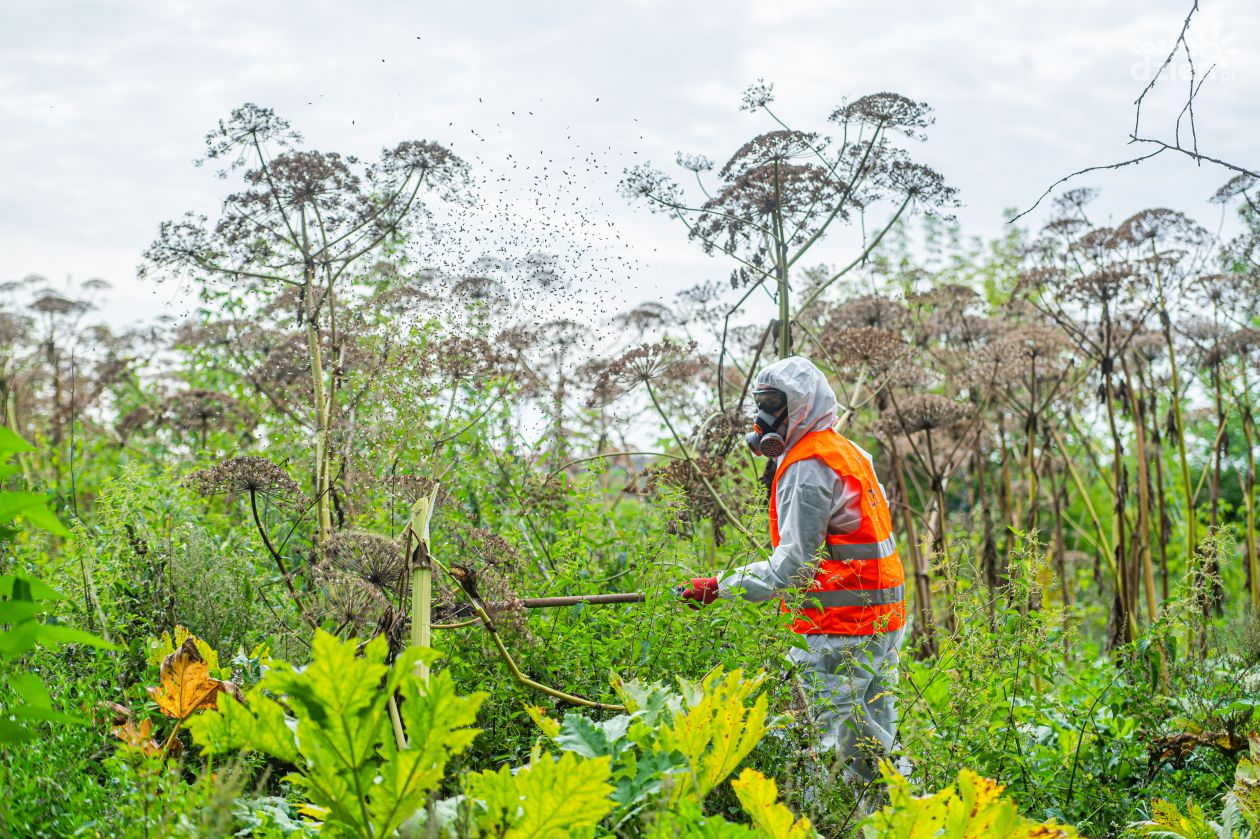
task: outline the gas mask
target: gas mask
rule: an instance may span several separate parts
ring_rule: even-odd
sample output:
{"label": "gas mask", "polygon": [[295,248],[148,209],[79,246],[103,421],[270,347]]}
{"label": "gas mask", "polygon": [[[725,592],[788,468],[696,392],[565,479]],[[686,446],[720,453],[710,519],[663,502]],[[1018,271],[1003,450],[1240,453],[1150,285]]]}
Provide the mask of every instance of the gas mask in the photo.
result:
{"label": "gas mask", "polygon": [[771,458],[777,458],[783,454],[786,448],[785,434],[787,423],[787,403],[786,394],[779,390],[767,388],[754,391],[754,398],[758,411],[754,423],[754,431],[745,436],[746,442],[754,454]]}

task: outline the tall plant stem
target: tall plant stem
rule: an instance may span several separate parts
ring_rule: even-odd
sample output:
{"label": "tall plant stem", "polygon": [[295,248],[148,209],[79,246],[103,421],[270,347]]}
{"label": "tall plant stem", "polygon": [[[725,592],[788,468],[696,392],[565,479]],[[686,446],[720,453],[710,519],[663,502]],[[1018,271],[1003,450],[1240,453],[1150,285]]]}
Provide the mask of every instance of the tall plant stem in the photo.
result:
{"label": "tall plant stem", "polygon": [[933,553],[941,558],[947,597],[946,626],[951,633],[956,629],[954,606],[956,602],[952,576],[948,566],[947,525],[944,488],[944,478],[937,464],[932,439],[931,428],[924,431],[927,456],[927,465],[930,472],[931,488],[934,496],[936,508],[936,523],[933,541]]}
{"label": "tall plant stem", "polygon": [[1188,583],[1194,585],[1195,554],[1198,540],[1196,495],[1192,483],[1188,459],[1183,416],[1181,408],[1181,386],[1170,319],[1166,305],[1161,276],[1157,271],[1156,276],[1159,301],[1158,315],[1170,367],[1171,387],[1170,399],[1175,421],[1176,443],[1179,461],[1181,482],[1186,506],[1187,536],[1186,551],[1186,574]]}
{"label": "tall plant stem", "polygon": [[1127,390],[1134,428],[1139,489],[1138,496],[1138,515],[1134,535],[1134,549],[1141,563],[1146,600],[1148,620],[1154,622],[1157,617],[1157,601],[1151,548],[1149,458],[1147,453],[1145,411],[1139,398],[1138,389],[1132,386],[1133,379],[1129,371],[1127,360],[1122,359],[1123,372],[1129,384]]}
{"label": "tall plant stem", "polygon": [[249,493],[251,513],[257,531],[262,539],[264,546],[275,562],[292,600],[297,608],[300,616],[312,629],[318,628],[318,623],[308,614],[301,597],[294,584],[283,557],[274,546],[265,527],[262,522],[257,506],[256,493],[251,489]]}
{"label": "tall plant stem", "polygon": [[765,552],[761,545],[730,510],[723,499],[712,485],[694,458],[685,442],[677,432],[658,400],[650,381],[644,383],[651,401],[658,414],[662,419],[684,457],[690,464],[720,510],[732,524],[758,553],[764,556]]}
{"label": "tall plant stem", "polygon": [[779,337],[778,348],[779,358],[787,358],[791,352],[791,322],[788,275],[788,266],[781,205],[779,164],[777,160],[773,165],[775,192],[775,206],[773,215],[776,257],[776,277],[778,289]]}
{"label": "tall plant stem", "polygon": [[903,523],[908,543],[915,590],[915,605],[925,656],[935,654],[935,631],[931,590],[931,577],[930,566],[920,548],[918,535],[910,505],[909,488],[905,480],[904,466],[894,444],[891,440],[887,447],[891,461]]}
{"label": "tall plant stem", "polygon": [[1246,453],[1246,470],[1242,483],[1245,518],[1246,579],[1250,601],[1254,611],[1260,612],[1260,565],[1257,558],[1257,545],[1255,497],[1256,483],[1255,436],[1255,424],[1250,401],[1250,388],[1247,369],[1247,360],[1244,356],[1241,365],[1241,392],[1239,397],[1242,428]]}
{"label": "tall plant stem", "polygon": [[[410,559],[412,572],[411,631],[411,646],[426,648],[431,646],[432,604],[432,558],[430,536],[430,527],[438,492],[439,484],[435,483],[428,497],[419,499],[412,507],[411,517],[404,531],[404,543]],[[430,676],[430,667],[422,659],[418,664],[418,671],[422,680],[427,684]]]}
{"label": "tall plant stem", "polygon": [[[1075,465],[1072,452],[1068,450],[1054,426],[1048,425],[1056,446],[1062,455],[1070,477],[1079,497],[1083,502],[1098,535],[1098,544],[1114,580],[1118,578],[1114,550],[1106,529],[1103,525],[1086,487]],[[1130,627],[1136,636],[1136,625]],[[1132,614],[1128,616],[1132,621]]]}
{"label": "tall plant stem", "polygon": [[1148,408],[1144,415],[1149,414],[1151,450],[1154,467],[1154,485],[1155,509],[1157,518],[1155,543],[1159,549],[1159,559],[1161,592],[1162,600],[1169,599],[1169,578],[1167,542],[1170,536],[1164,475],[1164,462],[1160,426],[1158,418],[1158,401],[1152,387],[1148,386],[1140,366],[1136,370],[1138,383],[1143,395],[1142,404]]}
{"label": "tall plant stem", "polygon": [[323,363],[319,334],[315,324],[316,310],[314,303],[314,266],[307,268],[304,290],[307,299],[305,307],[305,331],[311,371],[312,394],[312,405],[316,426],[315,465],[317,509],[318,543],[324,545],[331,535],[330,461],[328,423],[330,415],[327,404],[328,398],[325,392]]}

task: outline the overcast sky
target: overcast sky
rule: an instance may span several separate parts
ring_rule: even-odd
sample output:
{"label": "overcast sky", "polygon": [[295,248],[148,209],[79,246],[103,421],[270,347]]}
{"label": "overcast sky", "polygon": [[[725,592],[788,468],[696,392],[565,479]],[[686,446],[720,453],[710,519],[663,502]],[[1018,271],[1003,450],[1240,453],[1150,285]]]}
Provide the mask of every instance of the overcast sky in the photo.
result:
{"label": "overcast sky", "polygon": [[[447,144],[473,165],[489,215],[512,216],[504,225],[522,248],[542,242],[563,254],[581,239],[601,250],[607,306],[668,297],[686,285],[727,276],[731,266],[700,255],[676,225],[628,204],[615,190],[623,168],[646,159],[668,166],[679,149],[724,161],[746,138],[774,126],[737,109],[741,91],[760,76],[776,85],[778,112],[800,128],[819,129],[841,99],[888,89],[931,103],[937,116],[927,143],[913,151],[961,191],[958,217],[967,235],[1000,235],[1004,208],[1028,206],[1055,178],[1081,167],[1122,159],[1132,120],[1131,103],[1179,31],[1189,0],[1132,0],[825,2],[611,0],[607,2],[292,2],[3,0],[0,20],[0,282],[39,273],[58,284],[100,276],[115,285],[103,314],[118,325],[166,311],[178,316],[189,309],[179,289],[138,282],[134,270],[161,221],[191,209],[212,213],[227,186],[193,165],[206,131],[244,101],[267,105],[290,119],[313,147],[373,158],[383,145],[417,137]],[[1203,151],[1255,165],[1260,114],[1260,4],[1253,0],[1204,0],[1191,34],[1200,65],[1217,64],[1197,106]],[[1229,174],[1169,156],[1131,170],[1092,175],[1081,182],[1101,189],[1100,215],[1118,219],[1146,206],[1173,206],[1215,227],[1221,211],[1205,201]],[[1167,134],[1178,89],[1149,105],[1150,132]]]}

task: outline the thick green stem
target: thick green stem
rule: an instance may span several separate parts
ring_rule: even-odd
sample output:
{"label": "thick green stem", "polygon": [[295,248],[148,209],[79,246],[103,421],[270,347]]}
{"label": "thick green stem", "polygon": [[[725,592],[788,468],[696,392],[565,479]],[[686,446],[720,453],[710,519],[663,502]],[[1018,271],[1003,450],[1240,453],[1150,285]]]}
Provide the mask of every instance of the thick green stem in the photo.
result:
{"label": "thick green stem", "polygon": [[[405,543],[409,551],[413,569],[411,615],[411,646],[427,648],[431,646],[432,610],[432,557],[430,543],[430,524],[437,499],[438,485],[435,484],[429,496],[419,500],[413,505],[411,518],[405,532]],[[429,666],[423,660],[418,663],[418,671],[422,680],[427,684],[430,674]],[[417,545],[411,550],[412,539]]]}

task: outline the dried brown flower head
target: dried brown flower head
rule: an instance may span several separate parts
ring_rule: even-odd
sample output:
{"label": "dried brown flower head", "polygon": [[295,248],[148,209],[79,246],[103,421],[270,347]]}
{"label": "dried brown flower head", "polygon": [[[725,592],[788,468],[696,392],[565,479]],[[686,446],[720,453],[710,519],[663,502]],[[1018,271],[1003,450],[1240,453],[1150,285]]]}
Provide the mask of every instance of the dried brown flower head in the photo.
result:
{"label": "dried brown flower head", "polygon": [[829,120],[840,124],[859,122],[878,128],[903,134],[910,137],[921,138],[923,129],[932,124],[931,108],[924,102],[916,102],[902,95],[890,92],[878,92],[843,104],[830,115]]}
{"label": "dried brown flower head", "polygon": [[697,376],[704,363],[692,356],[697,345],[694,341],[684,344],[667,338],[657,342],[636,347],[607,365],[600,373],[592,392],[610,394],[615,399],[643,384],[667,377],[676,382],[689,380]]}
{"label": "dried brown flower head", "polygon": [[377,626],[382,616],[391,608],[391,601],[380,589],[353,576],[330,568],[318,570],[314,576],[323,589],[321,617],[332,622],[338,633],[351,629],[357,636]]}
{"label": "dried brown flower head", "polygon": [[226,394],[202,389],[194,389],[172,395],[163,402],[159,416],[162,423],[182,432],[204,432],[211,429],[253,428],[257,420],[251,411],[234,398]]}
{"label": "dried brown flower head", "polygon": [[867,295],[840,302],[833,307],[827,319],[828,329],[849,329],[859,327],[870,327],[895,331],[904,328],[909,321],[910,312],[903,302],[879,295]]}
{"label": "dried brown flower head", "polygon": [[1118,242],[1128,245],[1139,245],[1156,241],[1180,244],[1190,247],[1200,247],[1210,242],[1210,233],[1181,212],[1163,208],[1140,211],[1127,219],[1116,228],[1115,237]]}
{"label": "dried brown flower head", "polygon": [[384,594],[400,599],[404,597],[408,588],[407,561],[403,554],[404,547],[401,541],[365,531],[343,530],[333,534],[323,548],[319,564],[323,567],[354,578],[377,589]]}
{"label": "dried brown flower head", "polygon": [[213,467],[196,471],[185,478],[183,483],[202,495],[250,492],[274,498],[283,498],[295,496],[300,492],[298,485],[281,467],[266,458],[255,456],[245,456],[226,460]]}
{"label": "dried brown flower head", "polygon": [[952,426],[962,421],[969,413],[968,406],[945,397],[932,394],[925,394],[908,397],[900,401],[892,414],[881,421],[885,431],[891,434],[903,433],[908,434]]}
{"label": "dried brown flower head", "polygon": [[871,327],[857,327],[829,333],[823,339],[828,355],[845,368],[856,371],[864,368],[877,374],[886,373],[906,360],[912,349],[900,334],[883,328]]}
{"label": "dried brown flower head", "polygon": [[759,110],[774,101],[773,84],[766,82],[763,78],[759,78],[756,82],[751,85],[742,93],[740,110],[753,112]]}
{"label": "dried brown flower head", "polygon": [[50,291],[45,291],[39,295],[35,301],[28,307],[43,314],[52,315],[76,314],[86,311],[91,307],[86,302],[73,300]]}
{"label": "dried brown flower head", "polygon": [[1260,180],[1252,175],[1244,173],[1233,177],[1215,192],[1210,201],[1214,203],[1225,203],[1253,188]]}

